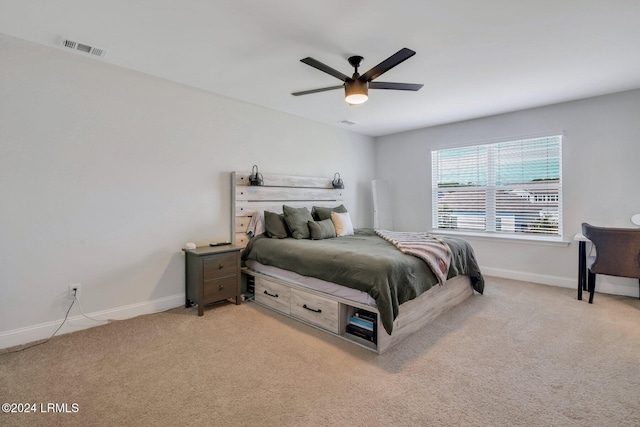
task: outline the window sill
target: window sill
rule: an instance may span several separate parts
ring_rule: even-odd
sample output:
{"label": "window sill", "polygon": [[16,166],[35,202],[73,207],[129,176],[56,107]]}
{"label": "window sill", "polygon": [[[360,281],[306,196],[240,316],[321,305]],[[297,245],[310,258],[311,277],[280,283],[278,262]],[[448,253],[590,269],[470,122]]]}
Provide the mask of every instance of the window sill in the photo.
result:
{"label": "window sill", "polygon": [[571,241],[564,240],[561,238],[543,238],[535,236],[519,236],[499,234],[483,233],[477,233],[466,231],[431,230],[430,233],[436,236],[452,236],[464,238],[471,238],[496,242],[495,241],[523,244],[521,243],[552,246],[569,246]]}

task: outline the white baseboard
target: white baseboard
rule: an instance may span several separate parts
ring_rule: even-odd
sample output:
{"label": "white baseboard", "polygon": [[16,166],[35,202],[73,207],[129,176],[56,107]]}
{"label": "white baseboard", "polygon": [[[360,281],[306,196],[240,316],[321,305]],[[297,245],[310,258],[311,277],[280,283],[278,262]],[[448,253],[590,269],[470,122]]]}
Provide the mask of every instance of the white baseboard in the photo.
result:
{"label": "white baseboard", "polygon": [[553,286],[565,287],[570,288],[575,287],[577,290],[577,278],[569,278],[565,277],[531,273],[519,271],[487,267],[480,267],[483,275],[499,277],[542,284]]}
{"label": "white baseboard", "polygon": [[[485,267],[481,267],[481,270],[484,275],[523,281],[567,288],[575,288],[577,293],[577,272],[575,277],[565,277],[531,273],[497,268]],[[625,278],[597,275],[596,282],[596,293],[601,293],[626,296],[635,297],[639,297],[639,291],[638,280]]]}
{"label": "white baseboard", "polygon": [[[56,336],[67,333],[102,325],[107,323],[111,320],[122,320],[142,315],[165,311],[185,304],[185,293],[171,296],[101,311],[85,314],[100,321],[97,321],[89,319],[81,314],[71,317],[69,317]],[[3,332],[0,332],[0,349],[1,349],[49,338],[60,325],[64,319],[60,319],[55,321],[43,323],[26,327]]]}

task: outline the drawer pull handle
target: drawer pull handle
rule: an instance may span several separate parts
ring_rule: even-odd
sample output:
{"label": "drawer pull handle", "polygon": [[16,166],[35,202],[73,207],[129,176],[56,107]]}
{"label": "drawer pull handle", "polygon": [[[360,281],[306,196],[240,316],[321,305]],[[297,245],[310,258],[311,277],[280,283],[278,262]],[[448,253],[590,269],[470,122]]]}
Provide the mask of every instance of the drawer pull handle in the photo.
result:
{"label": "drawer pull handle", "polygon": [[304,303],[303,308],[316,313],[321,313],[322,311],[321,309],[317,309],[317,310],[310,308],[305,304]]}
{"label": "drawer pull handle", "polygon": [[224,289],[224,285],[221,284],[219,287],[219,291],[220,290]]}
{"label": "drawer pull handle", "polygon": [[277,298],[279,297],[278,294],[272,294],[267,291],[266,289],[264,292],[264,294],[265,294],[272,297]]}
{"label": "drawer pull handle", "polygon": [[223,269],[224,268],[224,264],[220,264],[219,267],[219,269]]}

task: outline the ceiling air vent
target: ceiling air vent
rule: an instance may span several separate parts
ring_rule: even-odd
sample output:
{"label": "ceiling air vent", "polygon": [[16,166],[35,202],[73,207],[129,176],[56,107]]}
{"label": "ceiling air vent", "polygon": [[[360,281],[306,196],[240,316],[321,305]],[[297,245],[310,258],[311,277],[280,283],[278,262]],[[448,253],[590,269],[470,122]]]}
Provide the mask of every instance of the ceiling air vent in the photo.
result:
{"label": "ceiling air vent", "polygon": [[339,122],[346,125],[354,125],[357,123],[352,121],[347,120],[343,120]]}
{"label": "ceiling air vent", "polygon": [[100,57],[105,57],[107,53],[106,50],[98,47],[92,46],[68,39],[62,39],[62,46],[72,50],[81,52]]}

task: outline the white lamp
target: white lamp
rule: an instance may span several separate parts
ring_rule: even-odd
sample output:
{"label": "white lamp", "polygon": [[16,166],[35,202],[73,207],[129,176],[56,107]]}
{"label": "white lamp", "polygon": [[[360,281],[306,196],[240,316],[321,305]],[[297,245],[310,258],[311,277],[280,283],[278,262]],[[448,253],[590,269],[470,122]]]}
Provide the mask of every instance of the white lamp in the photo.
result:
{"label": "white lamp", "polygon": [[636,225],[639,225],[640,227],[640,213],[638,214],[634,214],[631,218],[631,222]]}

